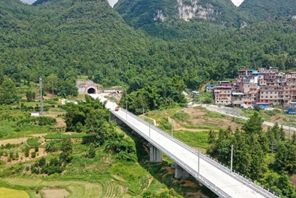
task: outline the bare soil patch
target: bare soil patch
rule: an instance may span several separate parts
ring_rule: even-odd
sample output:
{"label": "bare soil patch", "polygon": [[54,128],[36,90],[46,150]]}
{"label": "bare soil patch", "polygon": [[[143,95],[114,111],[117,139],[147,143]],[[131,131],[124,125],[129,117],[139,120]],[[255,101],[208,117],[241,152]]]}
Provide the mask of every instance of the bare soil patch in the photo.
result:
{"label": "bare soil patch", "polygon": [[41,192],[44,198],[64,198],[70,195],[70,193],[65,189],[43,189]]}
{"label": "bare soil patch", "polygon": [[183,186],[186,186],[192,188],[197,188],[198,186],[196,185],[198,184],[191,181],[187,180],[182,181],[184,182]]}
{"label": "bare soil patch", "polygon": [[112,175],[114,178],[118,180],[123,182],[127,182],[128,181],[123,178],[123,177],[116,175]]}
{"label": "bare soil patch", "polygon": [[[201,132],[210,131],[207,129],[195,129],[180,127],[174,128],[174,131],[184,131],[197,132]],[[175,127],[175,123],[174,126]],[[214,131],[216,131],[215,129]]]}
{"label": "bare soil patch", "polygon": [[163,167],[163,169],[164,169],[170,174],[174,174],[175,170],[173,168],[169,167]]}
{"label": "bare soil patch", "polygon": [[296,183],[296,174],[294,174],[291,176],[291,180],[290,178],[292,185],[294,185],[295,187]]}
{"label": "bare soil patch", "polygon": [[64,113],[60,112],[48,111],[48,113],[47,111],[45,115],[44,113],[45,116],[52,117],[56,119],[57,123],[57,124],[53,126],[57,127],[66,127],[66,124],[63,118],[62,118],[58,116]]}
{"label": "bare soil patch", "polygon": [[[215,126],[223,129],[227,129],[229,125],[234,131],[238,126],[239,128],[243,125],[237,123],[232,119],[234,118],[224,116],[224,117],[217,118],[213,117],[207,117],[207,110],[206,110],[202,108],[187,108],[183,109],[184,112],[190,115],[190,117],[186,122],[194,125]],[[177,124],[175,130],[184,130],[179,126]],[[180,125],[186,124],[185,122],[180,122],[179,121]],[[189,131],[194,131],[194,130],[189,129],[191,130]],[[188,130],[188,129],[189,128],[185,129]],[[196,131],[197,133],[198,131],[198,130]]]}

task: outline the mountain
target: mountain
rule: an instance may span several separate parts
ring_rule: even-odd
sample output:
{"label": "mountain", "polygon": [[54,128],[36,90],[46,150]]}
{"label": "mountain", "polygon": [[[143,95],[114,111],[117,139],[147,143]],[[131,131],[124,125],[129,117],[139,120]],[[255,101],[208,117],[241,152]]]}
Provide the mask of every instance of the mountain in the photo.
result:
{"label": "mountain", "polygon": [[176,38],[185,38],[204,37],[204,33],[208,31],[209,32],[217,33],[218,32],[226,27],[234,27],[238,28],[246,25],[249,21],[247,17],[243,13],[238,11],[237,7],[229,0],[149,0],[151,1],[143,0],[120,0],[114,7],[127,23],[137,29],[140,28],[152,36],[163,38],[173,37]]}
{"label": "mountain", "polygon": [[296,16],[296,4],[295,0],[245,0],[239,7],[240,10],[244,12],[248,12],[252,17],[254,21],[266,20],[273,19],[279,17],[291,17]]}
{"label": "mountain", "polygon": [[[0,2],[1,9],[0,20],[1,27],[0,32],[0,72],[11,78],[17,83],[25,81],[38,81],[39,75],[43,78],[45,83],[51,79],[58,79],[55,90],[57,94],[65,96],[73,93],[73,86],[78,75],[86,76],[105,86],[122,85],[127,87],[133,85],[133,90],[141,89],[146,85],[152,87],[150,83],[157,85],[164,85],[164,82],[179,83],[180,87],[184,86],[191,89],[195,89],[208,80],[218,80],[235,77],[238,69],[248,67],[252,68],[276,66],[283,70],[295,68],[295,25],[296,20],[288,19],[271,20],[240,29],[209,21],[191,19],[189,22],[179,18],[173,18],[163,22],[153,22],[149,24],[144,24],[136,30],[125,22],[118,12],[110,7],[107,0],[48,0],[47,2],[31,6],[21,3],[17,0],[5,0]],[[142,17],[135,19],[134,24]]]}
{"label": "mountain", "polygon": [[205,21],[210,21],[214,22],[218,24],[223,24],[229,26],[235,25],[238,19],[242,18],[233,3],[229,0],[217,0],[219,1],[211,0],[158,0],[149,0],[151,1],[143,0],[121,0],[116,4],[115,8],[123,17],[127,23],[135,27],[140,27],[146,24],[163,22],[167,21],[171,19],[181,19],[187,21],[195,19]]}

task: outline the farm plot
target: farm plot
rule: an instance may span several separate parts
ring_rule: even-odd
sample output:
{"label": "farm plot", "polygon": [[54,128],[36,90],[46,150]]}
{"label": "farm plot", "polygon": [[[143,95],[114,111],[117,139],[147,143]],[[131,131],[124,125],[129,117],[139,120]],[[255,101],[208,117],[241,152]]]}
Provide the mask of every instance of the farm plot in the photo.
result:
{"label": "farm plot", "polygon": [[21,190],[17,190],[6,188],[0,187],[0,198],[17,198],[15,197],[20,198],[29,198],[29,196],[26,192]]}

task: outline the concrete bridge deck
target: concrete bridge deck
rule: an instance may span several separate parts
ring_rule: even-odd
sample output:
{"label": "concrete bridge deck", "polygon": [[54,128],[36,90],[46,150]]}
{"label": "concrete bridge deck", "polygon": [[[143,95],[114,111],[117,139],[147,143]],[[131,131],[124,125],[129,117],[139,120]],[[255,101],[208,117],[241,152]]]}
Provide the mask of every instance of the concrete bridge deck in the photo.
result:
{"label": "concrete bridge deck", "polygon": [[238,174],[233,172],[229,169],[203,154],[192,148],[180,141],[172,137],[168,134],[153,126],[136,116],[128,112],[121,108],[119,111],[115,111],[116,104],[98,95],[91,95],[92,97],[97,98],[102,102],[107,100],[106,106],[116,118],[123,122],[149,142],[153,147],[152,152],[161,151],[174,160],[177,165],[176,169],[180,168],[194,177],[206,186],[212,191],[220,197],[250,198],[261,198],[265,197],[272,198],[277,196],[255,184],[251,181]]}

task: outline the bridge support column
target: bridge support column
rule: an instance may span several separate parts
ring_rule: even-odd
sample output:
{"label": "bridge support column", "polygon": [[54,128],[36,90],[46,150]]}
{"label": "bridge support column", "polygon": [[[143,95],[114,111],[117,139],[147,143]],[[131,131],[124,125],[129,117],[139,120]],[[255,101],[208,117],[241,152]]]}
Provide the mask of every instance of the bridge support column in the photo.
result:
{"label": "bridge support column", "polygon": [[180,166],[176,163],[174,164],[175,168],[175,178],[179,179],[181,178],[185,178],[189,177],[189,173],[187,172]]}
{"label": "bridge support column", "polygon": [[153,145],[149,144],[150,150],[150,161],[153,162],[162,162],[161,153],[161,151],[155,147]]}
{"label": "bridge support column", "polygon": [[110,121],[111,120],[115,122],[119,125],[123,124],[123,122],[111,113],[110,117]]}

